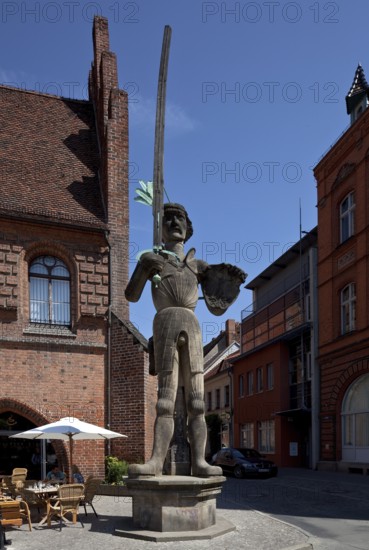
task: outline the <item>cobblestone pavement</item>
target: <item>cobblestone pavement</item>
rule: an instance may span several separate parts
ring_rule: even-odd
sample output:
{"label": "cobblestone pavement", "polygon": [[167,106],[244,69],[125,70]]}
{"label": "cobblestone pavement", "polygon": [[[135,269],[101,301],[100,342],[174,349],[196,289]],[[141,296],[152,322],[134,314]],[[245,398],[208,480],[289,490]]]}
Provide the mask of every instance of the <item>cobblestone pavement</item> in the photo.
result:
{"label": "cobblestone pavement", "polygon": [[287,549],[310,550],[368,550],[369,514],[369,477],[361,475],[283,468],[276,478],[258,480],[252,479],[239,480],[229,477],[223,487],[217,503],[217,516],[233,523],[236,530],[214,539],[202,541],[152,542],[116,536],[113,532],[123,526],[132,515],[131,497],[115,497],[99,496],[93,501],[99,517],[95,517],[90,507],[86,517],[82,507],[80,517],[85,527],[80,523],[63,526],[60,532],[58,523],[52,523],[51,527],[38,527],[36,521],[31,533],[25,523],[21,528],[7,529],[7,536],[12,542],[11,550],[98,550],[102,549],[115,550],[198,550],[202,549],[227,550],[283,550]]}
{"label": "cobblestone pavement", "polygon": [[306,545],[309,536],[299,529],[263,513],[254,510],[240,509],[228,502],[222,504],[221,499],[218,505],[218,515],[232,522],[237,527],[235,531],[209,541],[165,542],[154,542],[131,539],[114,535],[115,528],[119,527],[122,517],[131,517],[132,513],[131,499],[127,497],[113,497],[101,496],[95,498],[94,505],[99,516],[97,519],[89,507],[87,517],[81,507],[80,519],[83,521],[84,527],[80,523],[63,526],[60,532],[58,523],[54,522],[50,528],[46,526],[38,527],[34,522],[32,531],[28,531],[28,525],[24,523],[21,528],[7,529],[7,537],[12,543],[8,548],[14,550],[99,550],[103,549],[116,550],[139,550],[143,549],[170,550],[174,549],[187,550],[207,549],[222,550],[237,550],[241,549],[262,550],[279,550],[298,545],[297,548],[309,549]]}

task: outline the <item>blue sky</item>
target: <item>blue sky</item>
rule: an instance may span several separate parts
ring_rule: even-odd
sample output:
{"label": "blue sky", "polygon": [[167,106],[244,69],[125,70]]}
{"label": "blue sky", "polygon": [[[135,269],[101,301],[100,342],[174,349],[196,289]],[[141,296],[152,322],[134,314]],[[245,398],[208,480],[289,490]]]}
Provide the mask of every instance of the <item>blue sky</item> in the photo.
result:
{"label": "blue sky", "polygon": [[[361,62],[369,77],[368,33],[369,5],[365,0],[325,2],[306,0],[298,2],[271,1],[219,2],[152,0],[88,2],[69,1],[51,2],[2,1],[0,16],[0,82],[74,98],[87,98],[87,76],[92,58],[91,28],[94,12],[109,18],[111,48],[118,56],[119,86],[128,90],[130,102],[131,224],[130,265],[133,270],[137,251],[150,248],[152,241],[152,219],[150,209],[132,201],[139,179],[152,180],[156,88],[164,24],[172,25],[172,37],[168,75],[165,147],[165,183],[170,199],[186,206],[194,226],[194,235],[188,245],[196,247],[198,255],[210,263],[233,262],[248,272],[248,282],[299,239],[299,201],[301,205],[303,230],[311,230],[316,224],[316,186],[312,168],[349,123],[344,99],[351,85],[357,64]],[[226,318],[240,319],[241,310],[252,302],[252,294],[243,288],[238,299],[224,317],[213,317],[201,301],[197,309],[205,343],[223,328]],[[131,319],[146,337],[150,336],[154,311],[147,288],[140,302],[131,306]]]}

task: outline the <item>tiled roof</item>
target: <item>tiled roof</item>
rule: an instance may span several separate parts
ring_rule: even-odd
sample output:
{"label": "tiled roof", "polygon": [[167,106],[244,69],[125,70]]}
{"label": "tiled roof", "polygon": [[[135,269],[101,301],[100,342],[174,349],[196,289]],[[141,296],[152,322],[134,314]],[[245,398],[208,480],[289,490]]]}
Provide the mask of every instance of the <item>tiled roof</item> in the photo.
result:
{"label": "tiled roof", "polygon": [[[238,350],[234,352],[227,355],[217,363],[216,364],[214,368],[210,367],[204,374],[204,380],[207,380],[215,376],[227,368],[231,365],[230,361],[240,355],[240,351],[238,348]],[[238,345],[238,343],[234,342],[231,346],[229,346],[230,350],[234,343]]]}
{"label": "tiled roof", "polygon": [[92,104],[86,101],[73,100],[0,86],[0,213],[29,217],[47,220],[51,219],[84,226],[105,227],[104,213],[98,178],[99,155]]}

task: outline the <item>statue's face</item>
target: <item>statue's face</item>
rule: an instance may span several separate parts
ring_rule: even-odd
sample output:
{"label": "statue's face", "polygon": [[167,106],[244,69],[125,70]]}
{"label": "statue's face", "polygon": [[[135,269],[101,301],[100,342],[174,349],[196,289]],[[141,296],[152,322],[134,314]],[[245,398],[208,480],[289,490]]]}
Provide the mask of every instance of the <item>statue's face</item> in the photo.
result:
{"label": "statue's face", "polygon": [[166,212],[163,218],[163,238],[164,242],[182,242],[185,240],[187,229],[187,224],[185,215],[180,211],[176,211],[172,211]]}

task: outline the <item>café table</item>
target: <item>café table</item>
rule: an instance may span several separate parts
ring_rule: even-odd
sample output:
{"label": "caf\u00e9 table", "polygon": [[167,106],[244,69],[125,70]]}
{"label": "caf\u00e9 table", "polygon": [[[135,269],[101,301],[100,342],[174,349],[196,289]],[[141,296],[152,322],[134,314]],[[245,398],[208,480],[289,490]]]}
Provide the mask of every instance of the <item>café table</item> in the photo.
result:
{"label": "caf\u00e9 table", "polygon": [[[52,496],[58,494],[58,486],[54,485],[48,485],[44,487],[27,487],[23,490],[27,492],[36,496],[40,503],[42,505],[46,507],[47,500]],[[45,524],[47,520],[47,513],[42,518],[38,524],[39,527]]]}

